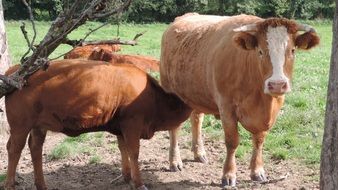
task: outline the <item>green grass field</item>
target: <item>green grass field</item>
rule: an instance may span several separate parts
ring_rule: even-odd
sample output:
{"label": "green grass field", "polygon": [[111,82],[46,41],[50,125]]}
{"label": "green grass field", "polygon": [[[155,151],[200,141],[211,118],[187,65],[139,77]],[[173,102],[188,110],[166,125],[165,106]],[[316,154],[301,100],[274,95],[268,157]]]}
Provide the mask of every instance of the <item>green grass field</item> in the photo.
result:
{"label": "green grass field", "polygon": [[[293,81],[292,92],[286,96],[286,101],[281,114],[272,130],[266,140],[264,151],[264,155],[269,158],[276,159],[296,159],[311,165],[318,165],[320,161],[320,157],[326,100],[327,87],[329,64],[331,52],[332,28],[331,22],[326,21],[322,22],[307,22],[315,27],[321,38],[321,42],[318,47],[308,52],[302,51],[297,51]],[[131,39],[139,32],[147,31],[139,40],[139,44],[135,46],[122,46],[122,53],[147,55],[159,58],[160,54],[160,43],[162,34],[168,25],[164,24],[147,24],[143,25],[123,24],[120,28],[120,35],[121,39]],[[22,54],[27,50],[27,46],[19,28],[20,22],[6,22],[7,32],[11,54],[15,63],[19,61]],[[223,132],[219,121],[215,120],[212,116],[206,116],[204,123],[204,130],[209,138],[223,138]],[[251,145],[250,134],[241,128],[241,143],[237,153],[237,157],[241,158],[251,153]],[[110,39],[116,38],[117,26],[109,25],[90,36],[87,40]],[[57,149],[51,157],[54,158],[61,158],[74,148],[76,143],[82,140],[73,140],[66,139]],[[91,29],[96,27],[100,24],[93,22],[89,23],[70,35],[70,39],[80,39]],[[38,43],[46,32],[50,23],[44,22],[37,22],[38,34]],[[50,57],[52,58],[62,54],[71,48],[66,45],[61,45]],[[92,160],[93,164],[101,159],[94,155]],[[185,124],[185,131],[190,131],[189,124]]]}

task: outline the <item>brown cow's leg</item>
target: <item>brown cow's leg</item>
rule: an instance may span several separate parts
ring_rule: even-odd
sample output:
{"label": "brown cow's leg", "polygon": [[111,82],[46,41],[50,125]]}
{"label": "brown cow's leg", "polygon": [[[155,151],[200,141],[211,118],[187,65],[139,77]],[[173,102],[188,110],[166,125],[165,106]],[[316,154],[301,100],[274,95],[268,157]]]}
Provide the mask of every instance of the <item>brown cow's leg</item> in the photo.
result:
{"label": "brown cow's leg", "polygon": [[263,162],[262,153],[263,145],[267,132],[262,132],[260,133],[254,134],[252,135],[253,147],[253,151],[250,166],[251,171],[251,175],[250,176],[252,180],[257,181],[265,181],[267,180],[263,166],[264,163]]}
{"label": "brown cow's leg", "polygon": [[143,184],[139,167],[138,159],[139,155],[140,138],[132,131],[129,132],[131,133],[126,134],[124,139],[127,149],[130,160],[131,177],[134,183],[137,190],[147,190],[146,186]]}
{"label": "brown cow's leg", "polygon": [[128,183],[130,181],[131,177],[131,172],[129,160],[129,157],[126,145],[124,140],[123,137],[124,136],[117,136],[118,142],[118,146],[121,153],[122,167],[122,175],[125,181],[126,182]]}
{"label": "brown cow's leg", "polygon": [[222,119],[223,127],[225,135],[225,142],[227,150],[227,154],[223,169],[222,186],[235,186],[236,184],[236,173],[237,169],[236,165],[235,154],[237,148],[239,144],[239,135],[237,126],[236,122],[232,121],[233,122],[229,121],[229,118],[226,118],[226,120]]}
{"label": "brown cow's leg", "polygon": [[173,171],[179,171],[183,169],[183,164],[181,159],[180,152],[178,144],[178,135],[179,131],[181,128],[181,126],[179,127],[169,131],[170,141],[169,156],[170,170]]}
{"label": "brown cow's leg", "polygon": [[36,128],[32,130],[30,134],[28,143],[30,150],[34,169],[35,185],[37,190],[43,190],[47,189],[44,178],[43,174],[42,161],[42,149],[43,145],[46,135],[46,130],[41,130]]}
{"label": "brown cow's leg", "polygon": [[13,132],[13,130],[11,130],[11,134],[7,144],[8,158],[8,166],[6,179],[5,184],[5,189],[10,190],[14,190],[15,188],[15,176],[16,170],[21,154],[23,148],[24,148],[29,131],[25,130],[25,128],[24,128],[19,132]]}
{"label": "brown cow's leg", "polygon": [[207,159],[206,154],[204,147],[202,135],[202,126],[204,115],[203,113],[200,113],[195,110],[191,113],[190,118],[192,126],[192,150],[194,153],[194,157],[195,161],[201,162],[203,163],[207,163]]}

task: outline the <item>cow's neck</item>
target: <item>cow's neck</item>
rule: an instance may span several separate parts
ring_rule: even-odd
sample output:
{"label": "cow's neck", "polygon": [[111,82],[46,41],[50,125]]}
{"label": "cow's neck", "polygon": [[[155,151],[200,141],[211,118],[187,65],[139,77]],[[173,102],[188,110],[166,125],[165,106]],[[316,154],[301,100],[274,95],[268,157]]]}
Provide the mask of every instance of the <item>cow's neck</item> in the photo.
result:
{"label": "cow's neck", "polygon": [[154,90],[153,99],[155,105],[156,103],[155,109],[153,113],[151,128],[155,131],[170,130],[178,126],[188,118],[192,110],[189,106],[182,101],[179,97],[174,94],[165,92],[154,79],[150,79],[151,85],[158,90]]}
{"label": "cow's neck", "polygon": [[156,131],[166,130],[170,130],[176,127],[177,127],[183,122],[188,119],[189,116],[192,110],[189,106],[188,106],[180,99],[175,95],[171,94],[166,94],[166,96],[159,96],[156,102],[158,102],[162,106],[158,106],[159,110],[157,110],[157,116]]}

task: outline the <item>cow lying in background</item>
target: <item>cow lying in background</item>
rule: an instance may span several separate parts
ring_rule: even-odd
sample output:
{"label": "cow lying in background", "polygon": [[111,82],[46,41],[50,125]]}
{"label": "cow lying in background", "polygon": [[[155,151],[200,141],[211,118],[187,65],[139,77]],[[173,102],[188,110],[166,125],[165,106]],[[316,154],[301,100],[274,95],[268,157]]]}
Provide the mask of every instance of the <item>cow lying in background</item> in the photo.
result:
{"label": "cow lying in background", "polygon": [[[6,96],[5,100],[7,116],[10,128],[10,137],[7,144],[8,156],[8,168],[5,189],[15,190],[15,174],[17,165],[28,134],[30,133],[28,143],[30,150],[34,169],[35,185],[38,190],[47,189],[43,176],[42,161],[42,148],[46,135],[47,130],[63,133],[70,136],[76,136],[83,133],[99,131],[107,131],[116,135],[122,159],[122,174],[126,181],[132,180],[137,188],[143,190],[147,189],[142,182],[138,163],[140,139],[150,139],[156,131],[173,129],[178,126],[189,117],[192,110],[175,95],[165,92],[154,79],[139,69],[127,64],[107,64],[103,62],[77,59],[53,61],[47,71],[38,71],[29,78],[27,86]],[[7,70],[7,75],[14,72],[19,67],[15,66]]]}
{"label": "cow lying in background", "polygon": [[144,71],[148,72],[149,71],[153,71],[158,72],[159,70],[159,61],[151,57],[145,56],[135,55],[131,55],[119,54],[113,53],[104,49],[99,48],[95,48],[92,53],[88,58],[90,60],[97,60],[120,64],[125,63],[132,64]]}
{"label": "cow lying in background", "polygon": [[80,58],[87,59],[91,54],[95,48],[98,48],[106,50],[108,52],[116,52],[121,50],[121,48],[119,44],[107,45],[109,44],[102,44],[98,45],[92,45],[78,46],[73,49],[64,56],[64,59],[75,59]]}
{"label": "cow lying in background", "polygon": [[[193,136],[193,150],[197,159],[204,160],[205,154],[201,137],[201,126],[204,113],[212,114],[221,119],[224,131],[227,154],[223,169],[222,186],[236,186],[236,170],[235,153],[239,143],[238,122],[252,134],[253,150],[250,166],[252,180],[261,181],[267,180],[263,166],[262,150],[265,137],[275,122],[284,100],[284,94],[291,90],[292,69],[295,58],[295,49],[309,49],[319,44],[319,38],[313,28],[287,19],[279,18],[263,19],[255,16],[243,15],[229,17],[223,16],[201,15],[194,13],[190,13],[177,18],[164,33],[162,40],[160,67],[161,84],[166,91],[177,94],[181,99],[194,109],[191,117]],[[182,166],[177,140],[177,129],[170,133],[171,138],[170,157],[170,165],[173,170],[179,170]],[[300,35],[298,31],[306,31]]]}

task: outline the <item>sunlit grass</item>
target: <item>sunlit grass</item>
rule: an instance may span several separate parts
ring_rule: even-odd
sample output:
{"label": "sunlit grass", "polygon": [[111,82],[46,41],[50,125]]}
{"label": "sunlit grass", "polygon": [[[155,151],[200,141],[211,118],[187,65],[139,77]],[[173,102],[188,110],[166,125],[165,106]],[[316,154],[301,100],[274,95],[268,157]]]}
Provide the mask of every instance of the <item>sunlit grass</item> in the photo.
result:
{"label": "sunlit grass", "polygon": [[[62,159],[75,156],[82,153],[84,154],[91,155],[96,153],[94,152],[96,152],[94,147],[98,146],[102,146],[103,138],[104,138],[102,132],[99,133],[83,134],[77,137],[67,137],[60,143],[54,147],[50,153],[49,152],[48,158],[54,160]],[[98,160],[99,159],[93,158],[94,160]]]}

